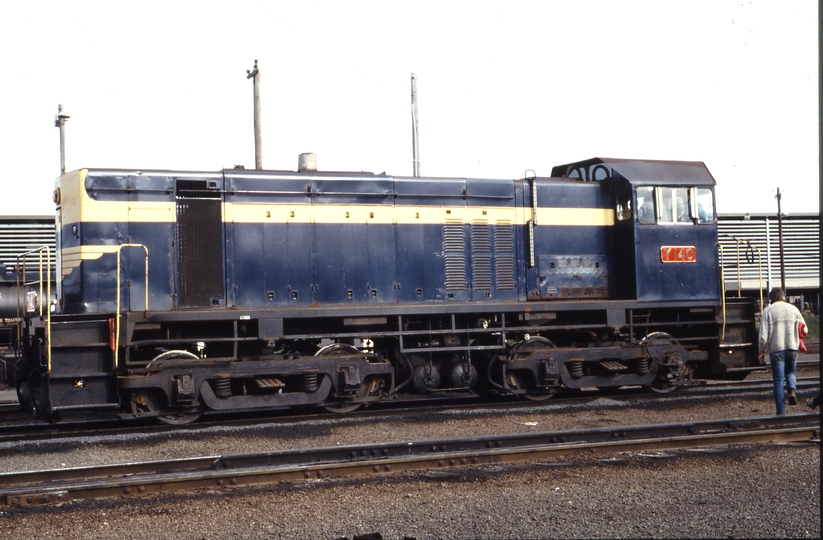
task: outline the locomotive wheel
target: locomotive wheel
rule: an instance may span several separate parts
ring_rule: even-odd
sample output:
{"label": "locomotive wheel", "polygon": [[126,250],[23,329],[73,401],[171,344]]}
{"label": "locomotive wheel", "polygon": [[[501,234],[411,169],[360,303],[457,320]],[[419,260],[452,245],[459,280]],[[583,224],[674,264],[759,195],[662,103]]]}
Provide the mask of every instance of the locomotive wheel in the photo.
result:
{"label": "locomotive wheel", "polygon": [[671,352],[674,346],[679,346],[678,342],[669,334],[664,332],[653,332],[645,337],[642,341],[641,344],[652,361],[662,365],[667,365],[668,361],[666,357],[667,353]]}
{"label": "locomotive wheel", "polygon": [[[169,405],[166,399],[160,391],[148,389],[133,391],[129,399],[129,409],[134,414],[155,412],[169,409]],[[184,425],[194,422],[201,416],[203,412],[178,412],[174,414],[153,416],[158,422],[170,425]],[[177,350],[179,351],[168,351],[159,355],[147,365],[146,369],[153,367],[159,367],[163,361],[176,359],[199,360],[197,356],[187,351]]]}
{"label": "locomotive wheel", "polygon": [[512,352],[519,351],[531,351],[546,348],[557,348],[550,340],[541,336],[534,336],[527,340],[520,341],[512,348]]}
{"label": "locomotive wheel", "polygon": [[675,391],[684,383],[692,378],[692,367],[686,364],[681,368],[674,372],[671,380],[664,380],[658,377],[647,387],[654,392],[659,393],[669,393]]}
{"label": "locomotive wheel", "polygon": [[[143,413],[153,413],[162,410],[168,410],[168,405],[161,392],[149,390],[141,390],[132,393],[129,402],[130,411],[134,414]],[[198,419],[203,414],[199,412],[187,413],[180,412],[176,414],[153,416],[158,422],[170,425],[183,425],[191,423]]]}
{"label": "locomotive wheel", "polygon": [[323,347],[316,352],[314,356],[332,356],[355,355],[362,355],[361,351],[351,345],[343,343],[333,343]]}
{"label": "locomotive wheel", "polygon": [[658,365],[657,371],[658,375],[648,387],[651,391],[658,393],[669,393],[677,390],[684,381],[691,376],[691,369],[685,361],[682,354],[682,348],[675,338],[664,332],[654,332],[645,337],[642,344],[650,359]]}
{"label": "locomotive wheel", "polygon": [[553,397],[558,393],[555,391],[550,391],[546,393],[536,394],[524,394],[523,397],[531,401],[536,402],[540,402],[547,401]]}
{"label": "locomotive wheel", "polygon": [[[318,350],[315,356],[333,356],[360,355],[361,353],[358,349],[351,345],[342,343],[335,343],[325,346]],[[345,414],[356,410],[361,407],[362,403],[343,403],[336,405],[329,405],[322,407],[331,413]],[[359,397],[365,396],[366,389],[365,384],[361,384],[358,394]]]}
{"label": "locomotive wheel", "polygon": [[668,381],[657,378],[647,388],[653,392],[662,394],[669,393],[673,392],[679,388],[679,386],[675,385]]}
{"label": "locomotive wheel", "polygon": [[[528,352],[543,349],[556,348],[556,345],[546,338],[539,336],[535,336],[527,340],[518,342],[512,349],[512,352]],[[542,402],[550,399],[557,394],[557,389],[552,389],[545,392],[531,394],[527,393],[522,395],[525,399],[536,402]]]}

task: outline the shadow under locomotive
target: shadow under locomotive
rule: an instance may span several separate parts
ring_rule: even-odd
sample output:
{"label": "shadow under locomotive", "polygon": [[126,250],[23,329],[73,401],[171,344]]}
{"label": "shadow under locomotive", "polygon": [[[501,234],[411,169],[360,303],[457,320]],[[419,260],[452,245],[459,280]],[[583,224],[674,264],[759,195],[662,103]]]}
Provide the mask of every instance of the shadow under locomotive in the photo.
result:
{"label": "shadow under locomotive", "polygon": [[57,183],[57,299],[54,308],[34,297],[18,328],[17,351],[9,378],[17,387],[21,404],[43,418],[56,419],[61,411],[111,409],[130,417],[153,416],[166,423],[189,423],[206,410],[228,411],[315,405],[342,412],[401,393],[474,392],[547,399],[562,389],[640,385],[660,391],[673,390],[693,377],[741,378],[758,367],[753,301],[743,298],[724,298],[719,258],[713,177],[702,163],[597,158],[554,168],[551,176],[513,180],[391,177],[384,174],[226,170],[217,173],[83,169],[62,176]]}

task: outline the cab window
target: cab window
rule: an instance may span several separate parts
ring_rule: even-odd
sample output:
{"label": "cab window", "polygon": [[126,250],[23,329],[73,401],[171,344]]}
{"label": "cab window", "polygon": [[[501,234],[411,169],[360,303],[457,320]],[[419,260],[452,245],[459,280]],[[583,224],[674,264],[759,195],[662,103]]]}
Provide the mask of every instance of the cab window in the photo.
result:
{"label": "cab window", "polygon": [[693,223],[702,224],[713,223],[716,219],[713,190],[709,188],[666,187],[640,186],[636,188],[636,213],[638,222],[644,224],[662,223],[667,224],[682,224]]}
{"label": "cab window", "polygon": [[662,187],[658,189],[658,196],[659,218],[661,223],[691,223],[689,192],[688,188],[675,187],[675,188]]}
{"label": "cab window", "polygon": [[631,186],[628,182],[624,181],[617,187],[617,201],[615,211],[616,221],[630,220],[632,217],[632,190]]}
{"label": "cab window", "polygon": [[696,207],[697,221],[699,224],[706,223],[710,223],[714,222],[715,216],[713,200],[713,193],[711,189],[705,188],[694,188]]}
{"label": "cab window", "polygon": [[654,187],[642,186],[637,188],[636,193],[638,222],[646,224],[651,224],[655,223]]}

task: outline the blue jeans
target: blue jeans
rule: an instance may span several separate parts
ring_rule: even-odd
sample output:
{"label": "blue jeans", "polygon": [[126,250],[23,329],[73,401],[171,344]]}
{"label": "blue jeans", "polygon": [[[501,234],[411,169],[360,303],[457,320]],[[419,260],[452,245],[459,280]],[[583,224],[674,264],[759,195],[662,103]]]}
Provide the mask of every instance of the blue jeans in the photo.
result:
{"label": "blue jeans", "polygon": [[771,368],[773,377],[775,402],[778,415],[783,415],[786,411],[784,400],[784,379],[788,388],[795,390],[797,385],[796,378],[796,370],[797,350],[784,350],[770,353]]}

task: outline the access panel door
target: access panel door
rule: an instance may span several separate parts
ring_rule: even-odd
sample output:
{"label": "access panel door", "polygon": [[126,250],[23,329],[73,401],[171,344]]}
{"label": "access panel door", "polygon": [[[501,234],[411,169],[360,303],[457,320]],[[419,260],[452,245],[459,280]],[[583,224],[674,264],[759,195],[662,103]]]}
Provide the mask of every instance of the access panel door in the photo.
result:
{"label": "access panel door", "polygon": [[177,221],[178,267],[178,307],[201,307],[225,305],[223,250],[223,232],[220,189],[209,190],[210,181],[178,180],[176,205]]}

